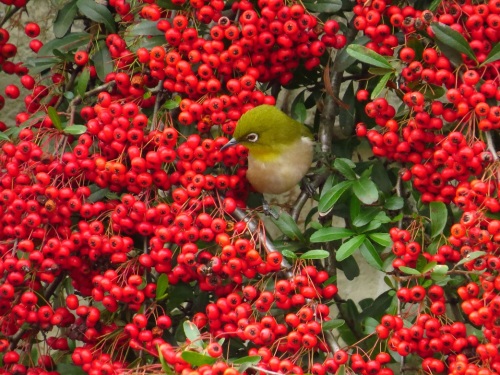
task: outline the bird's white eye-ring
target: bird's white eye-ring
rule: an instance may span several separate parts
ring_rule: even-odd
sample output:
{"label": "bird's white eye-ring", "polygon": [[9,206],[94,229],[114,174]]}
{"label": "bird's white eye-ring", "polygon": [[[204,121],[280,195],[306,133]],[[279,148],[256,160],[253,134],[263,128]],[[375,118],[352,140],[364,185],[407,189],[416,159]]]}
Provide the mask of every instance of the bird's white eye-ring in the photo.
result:
{"label": "bird's white eye-ring", "polygon": [[251,134],[248,134],[246,138],[248,141],[253,143],[257,141],[259,137],[258,134],[254,133],[249,133]]}

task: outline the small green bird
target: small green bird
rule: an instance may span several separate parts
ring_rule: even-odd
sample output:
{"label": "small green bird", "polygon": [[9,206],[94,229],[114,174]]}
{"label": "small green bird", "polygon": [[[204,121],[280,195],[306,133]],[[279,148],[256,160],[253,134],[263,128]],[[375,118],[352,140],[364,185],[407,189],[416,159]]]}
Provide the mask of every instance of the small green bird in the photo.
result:
{"label": "small green bird", "polygon": [[302,124],[291,118],[275,107],[270,105],[260,105],[244,113],[239,120],[232,138],[222,149],[238,143],[248,148],[249,152],[248,161],[247,179],[256,191],[261,193],[280,194],[290,190],[304,177],[311,165],[313,158],[313,147],[314,143],[310,131]]}

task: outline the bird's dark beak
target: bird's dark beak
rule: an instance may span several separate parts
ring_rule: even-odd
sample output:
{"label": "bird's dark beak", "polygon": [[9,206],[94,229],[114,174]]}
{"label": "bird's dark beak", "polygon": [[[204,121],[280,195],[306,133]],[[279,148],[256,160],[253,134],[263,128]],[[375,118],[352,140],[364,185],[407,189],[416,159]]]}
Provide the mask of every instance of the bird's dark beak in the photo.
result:
{"label": "bird's dark beak", "polygon": [[222,151],[228,148],[237,144],[238,143],[237,139],[233,138],[230,141],[220,148],[220,151]]}

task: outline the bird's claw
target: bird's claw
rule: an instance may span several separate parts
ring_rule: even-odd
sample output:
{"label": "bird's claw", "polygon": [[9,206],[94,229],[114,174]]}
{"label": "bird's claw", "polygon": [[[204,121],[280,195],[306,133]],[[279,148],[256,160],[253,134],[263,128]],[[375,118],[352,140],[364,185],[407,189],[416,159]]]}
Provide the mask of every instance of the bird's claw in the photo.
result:
{"label": "bird's claw", "polygon": [[268,202],[264,199],[263,200],[263,205],[262,203],[263,212],[266,216],[270,216],[276,220],[280,217],[279,216],[274,210],[272,210]]}
{"label": "bird's claw", "polygon": [[313,197],[316,189],[312,186],[311,182],[306,178],[303,178],[301,182],[301,190],[305,192],[309,197]]}

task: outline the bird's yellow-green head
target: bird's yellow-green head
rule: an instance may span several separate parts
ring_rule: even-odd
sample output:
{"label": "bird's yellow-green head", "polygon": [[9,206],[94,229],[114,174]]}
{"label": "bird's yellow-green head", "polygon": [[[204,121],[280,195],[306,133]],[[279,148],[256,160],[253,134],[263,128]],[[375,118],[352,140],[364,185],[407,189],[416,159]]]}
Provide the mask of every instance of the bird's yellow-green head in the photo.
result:
{"label": "bird's yellow-green head", "polygon": [[290,117],[275,107],[270,105],[260,105],[250,110],[243,114],[238,122],[232,140],[222,148],[238,143],[248,148],[251,155],[256,158],[262,160],[266,160],[273,159],[281,153],[283,149],[304,137],[312,138],[311,134],[305,126]]}

